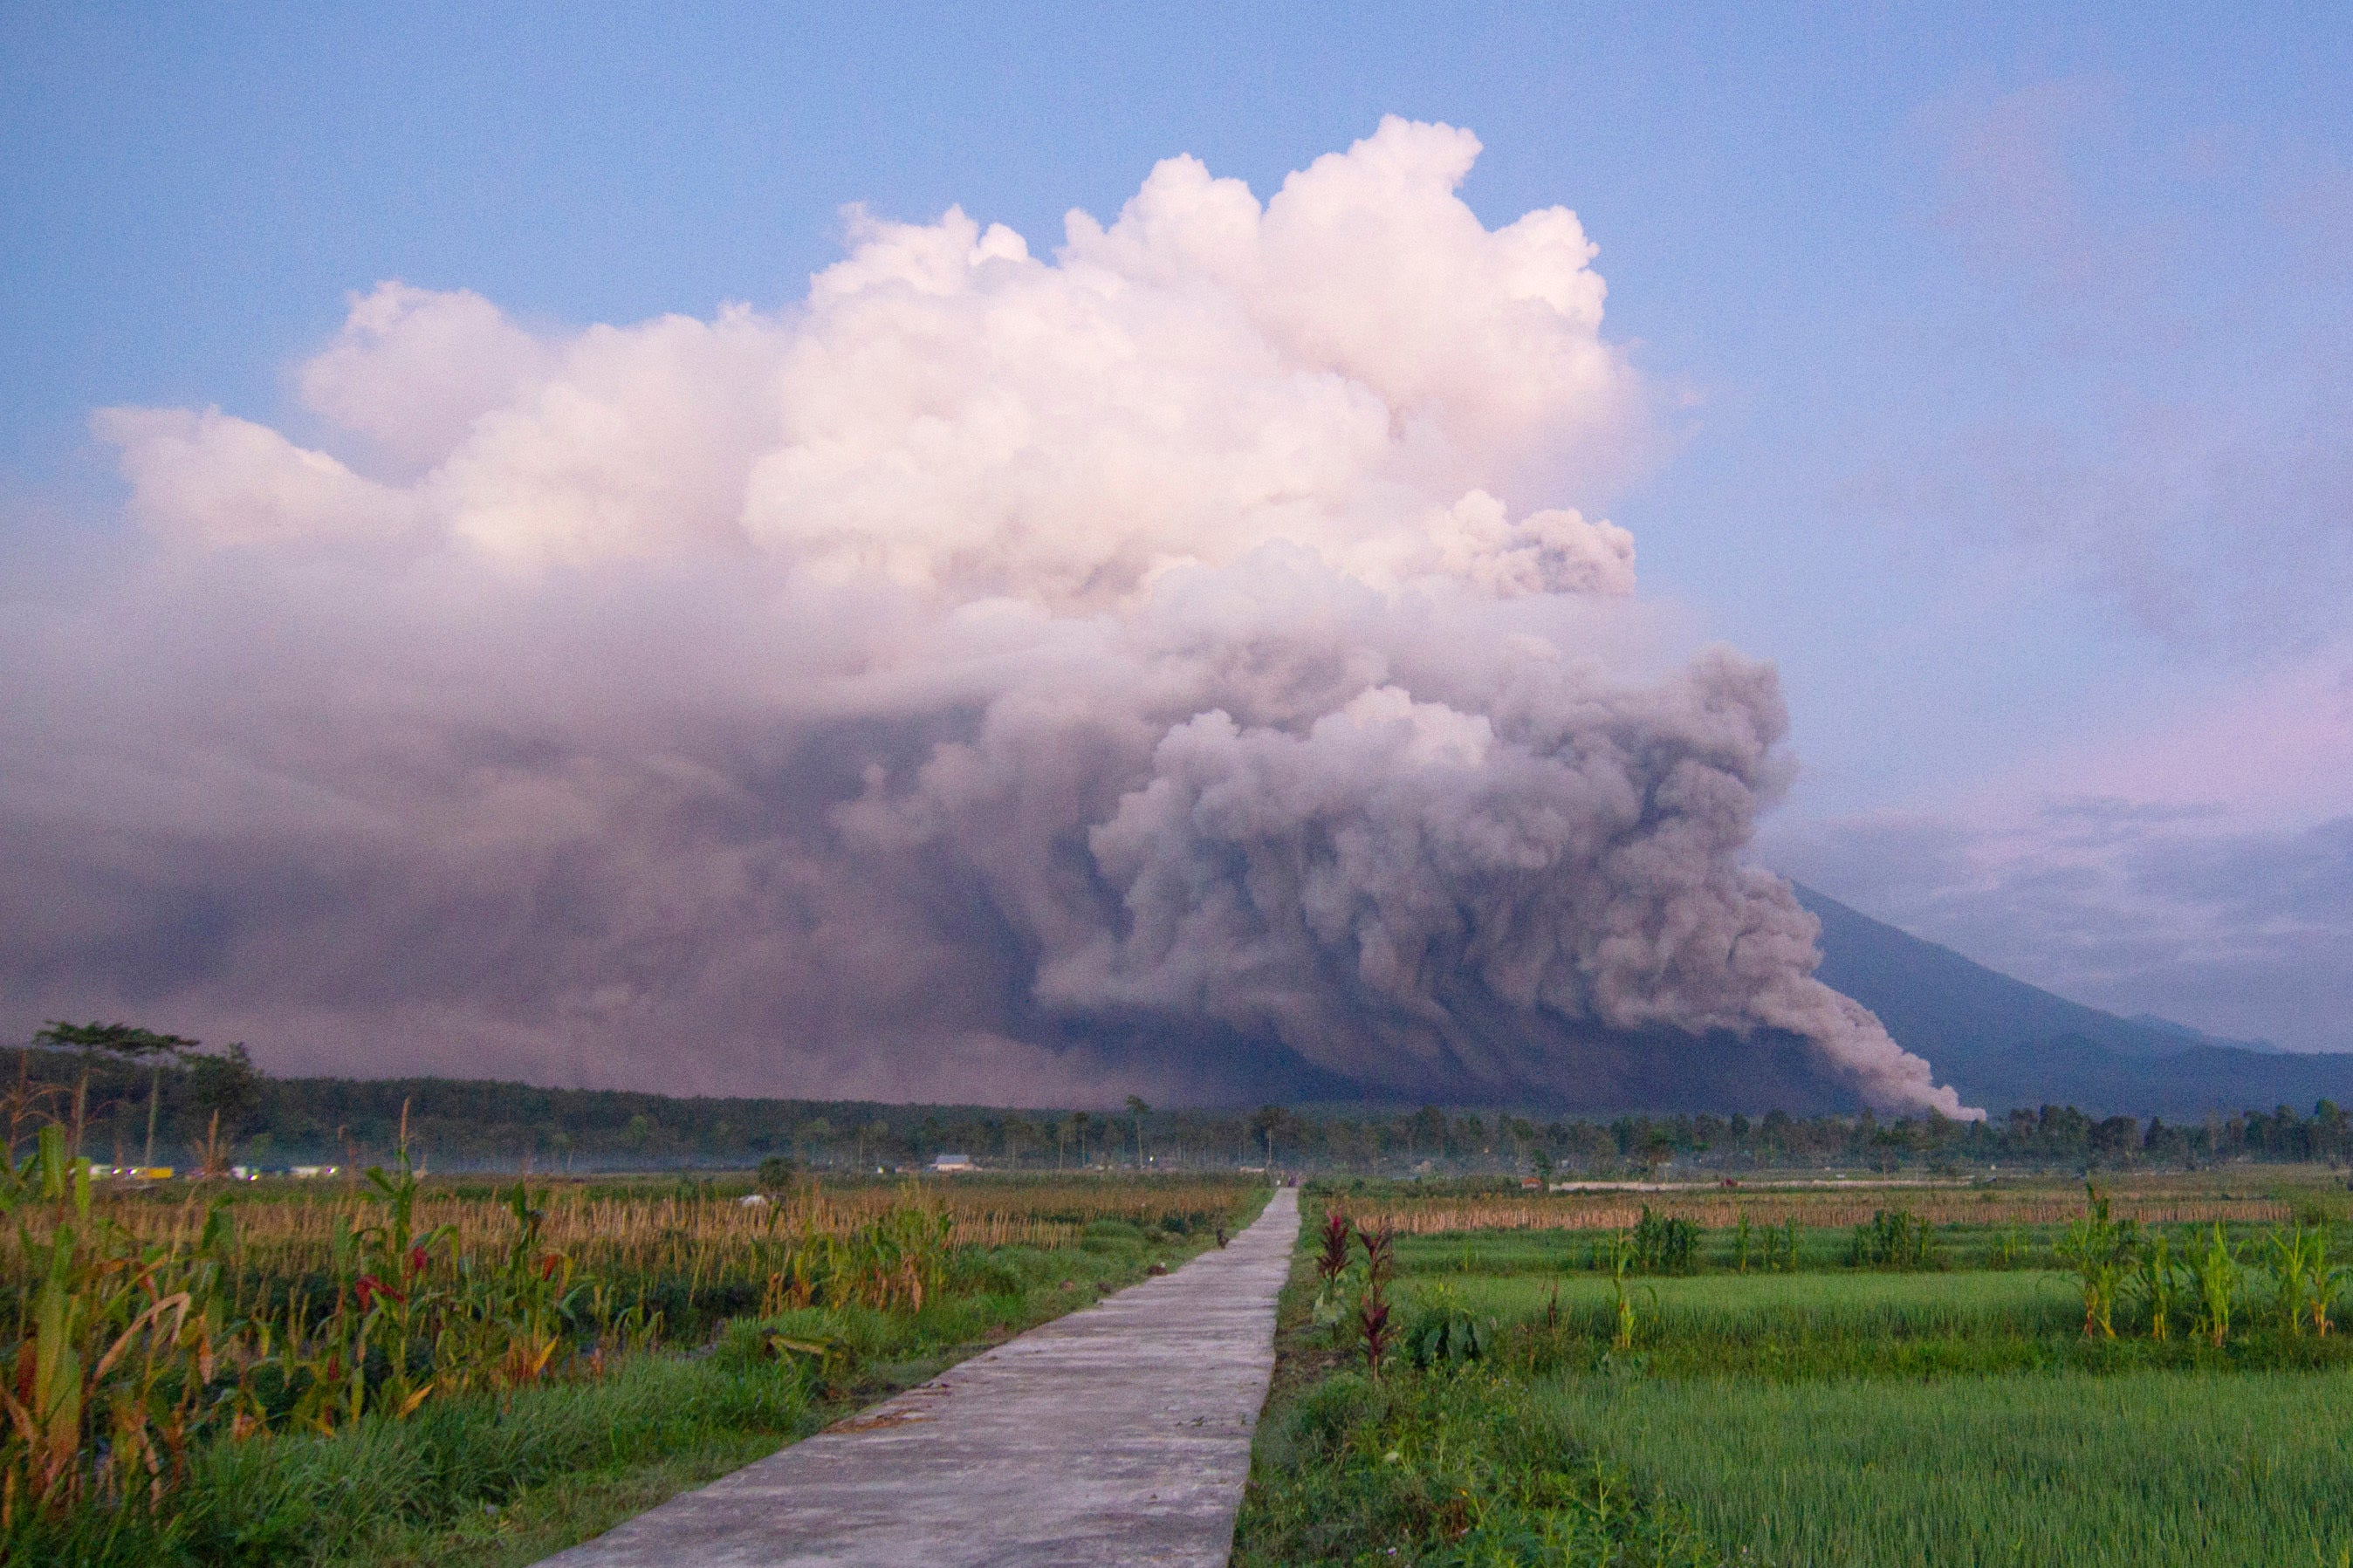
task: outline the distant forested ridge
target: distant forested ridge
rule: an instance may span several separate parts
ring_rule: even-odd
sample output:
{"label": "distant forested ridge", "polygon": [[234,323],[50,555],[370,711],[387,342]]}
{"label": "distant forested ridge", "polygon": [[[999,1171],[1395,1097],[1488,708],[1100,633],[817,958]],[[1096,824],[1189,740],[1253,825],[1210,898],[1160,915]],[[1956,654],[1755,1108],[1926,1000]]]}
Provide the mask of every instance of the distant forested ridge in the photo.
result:
{"label": "distant forested ridge", "polygon": [[2093,1112],[2196,1121],[2250,1106],[2309,1106],[2323,1099],[2353,1104],[2353,1052],[2289,1054],[2259,1042],[2221,1040],[2164,1019],[2121,1016],[2067,1000],[1878,921],[1800,885],[1796,896],[1821,921],[1820,979],[1872,1008],[1900,1043],[1931,1061],[1939,1082],[1953,1084],[1966,1103],[1996,1112],[2055,1104],[2081,1106]]}
{"label": "distant forested ridge", "polygon": [[745,1168],[781,1154],[817,1170],[905,1169],[957,1152],[996,1169],[1050,1170],[1098,1166],[1196,1169],[1265,1163],[1308,1171],[1609,1176],[1673,1168],[1726,1173],[1778,1168],[2099,1167],[2204,1164],[2238,1160],[2353,1163],[2353,1117],[2327,1099],[2304,1110],[2282,1105],[2174,1122],[2048,1105],[1967,1124],[1933,1118],[1685,1114],[1573,1120],[1504,1109],[1333,1105],[1233,1110],[1125,1109],[1051,1110],[741,1098],[694,1098],[428,1078],[398,1079],[272,1079],[254,1070],[238,1051],[187,1053],[158,1068],[70,1051],[20,1050],[13,1086],[0,1099],[13,1151],[41,1120],[79,1125],[82,1152],[101,1163],[133,1163],[142,1156],[153,1095],[159,1163],[189,1167],[209,1136],[217,1155],[250,1166],[363,1163],[389,1158],[405,1121],[411,1148],[430,1169],[543,1173]]}

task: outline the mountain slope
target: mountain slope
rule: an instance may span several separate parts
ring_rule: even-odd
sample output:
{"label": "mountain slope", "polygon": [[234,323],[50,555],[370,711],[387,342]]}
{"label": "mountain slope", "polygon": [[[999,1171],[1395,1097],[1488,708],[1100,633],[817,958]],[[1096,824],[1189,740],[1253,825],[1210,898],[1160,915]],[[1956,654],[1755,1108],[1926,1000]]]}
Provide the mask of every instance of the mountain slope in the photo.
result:
{"label": "mountain slope", "polygon": [[1905,1047],[1926,1058],[1968,1102],[1998,1113],[2013,1107],[2068,1102],[2092,1113],[2186,1117],[2285,1104],[2306,1110],[2320,1097],[2353,1104],[2353,1054],[2295,1055],[2218,1042],[2168,1021],[2129,1019],[2074,1003],[1997,972],[1799,886],[1799,900],[1822,922],[1820,979],[1869,1006]]}

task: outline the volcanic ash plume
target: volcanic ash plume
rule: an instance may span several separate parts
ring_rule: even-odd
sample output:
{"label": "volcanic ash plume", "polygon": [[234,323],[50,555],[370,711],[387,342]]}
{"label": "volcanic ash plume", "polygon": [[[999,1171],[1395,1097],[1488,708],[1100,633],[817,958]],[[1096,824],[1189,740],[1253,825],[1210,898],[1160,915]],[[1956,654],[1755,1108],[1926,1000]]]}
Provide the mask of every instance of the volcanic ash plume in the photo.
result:
{"label": "volcanic ash plume", "polygon": [[1119,1091],[1217,1099],[1278,1080],[1396,1094],[1577,1099],[1585,1040],[1638,1041],[1652,1082],[1707,1040],[1804,1041],[1818,1066],[1879,1107],[1969,1114],[1861,1007],[1814,980],[1816,922],[1742,852],[1784,779],[1784,712],[1771,670],[1721,649],[1662,664],[1663,630],[1633,597],[1633,541],[1585,510],[1643,447],[1642,391],[1600,331],[1604,289],[1577,217],[1556,207],[1489,232],[1453,193],[1479,149],[1465,132],[1395,121],[1258,199],[1186,158],[1163,163],[1108,227],[1074,212],[1051,258],[954,210],[930,226],[850,217],[851,249],[794,308],[533,335],[478,297],[383,284],[296,379],[319,445],[214,410],[107,410],[151,552],[131,581],[8,631],[13,682],[0,821],[31,853],[0,872],[0,985],[26,1016],[129,1010],[176,1028],[244,1033],[281,1066],[515,1072],[663,1087],[1039,1101]]}

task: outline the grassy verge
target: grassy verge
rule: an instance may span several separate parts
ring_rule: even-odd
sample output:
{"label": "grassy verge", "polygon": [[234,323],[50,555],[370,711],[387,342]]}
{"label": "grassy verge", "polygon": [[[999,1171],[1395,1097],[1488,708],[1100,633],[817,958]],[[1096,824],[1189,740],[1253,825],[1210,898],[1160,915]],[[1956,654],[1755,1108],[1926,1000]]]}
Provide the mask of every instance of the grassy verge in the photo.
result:
{"label": "grassy verge", "polygon": [[1235,1568],[1373,1564],[1449,1568],[1528,1563],[1592,1563],[1601,1568],[1680,1568],[1718,1561],[1681,1512],[1655,1489],[1645,1490],[1569,1431],[1565,1412],[1543,1402],[1523,1383],[1486,1369],[1465,1374],[1425,1374],[1394,1363],[1374,1378],[1309,1318],[1318,1205],[1312,1204],[1278,1311],[1277,1363],[1272,1390],[1254,1443],[1252,1474],[1237,1523]]}
{"label": "grassy verge", "polygon": [[613,1528],[684,1491],[703,1486],[776,1450],[780,1440],[769,1434],[715,1434],[683,1451],[640,1462],[565,1475],[561,1483],[531,1489],[502,1507],[492,1503],[438,1525],[406,1526],[378,1533],[359,1553],[336,1560],[337,1568],[521,1568]]}
{"label": "grassy verge", "polygon": [[1398,1371],[1377,1379],[1346,1370],[1302,1391],[1274,1415],[1254,1454],[1255,1479],[1238,1530],[1236,1568],[1291,1568],[1309,1564],[1420,1564],[1431,1568],[1556,1563],[1676,1568],[1718,1562],[1704,1535],[1658,1491],[1642,1489],[1577,1437],[1561,1414],[1522,1383],[1478,1372],[1434,1376]]}

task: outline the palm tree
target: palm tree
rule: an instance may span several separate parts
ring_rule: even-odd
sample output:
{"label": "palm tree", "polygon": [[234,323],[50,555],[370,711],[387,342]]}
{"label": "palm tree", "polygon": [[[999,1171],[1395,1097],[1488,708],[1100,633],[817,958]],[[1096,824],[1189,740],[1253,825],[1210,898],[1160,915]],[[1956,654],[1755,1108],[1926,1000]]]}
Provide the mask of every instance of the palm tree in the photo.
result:
{"label": "palm tree", "polygon": [[1145,1101],[1136,1095],[1131,1094],[1125,1097],[1125,1106],[1131,1115],[1135,1142],[1136,1156],[1136,1168],[1141,1171],[1144,1165],[1144,1155],[1142,1143],[1142,1118],[1151,1110]]}

